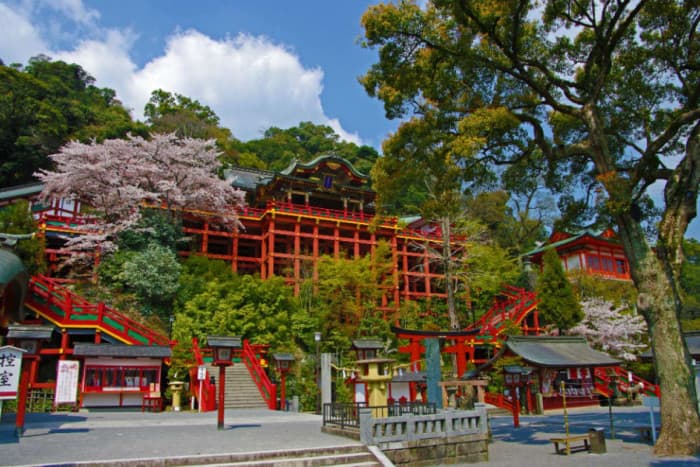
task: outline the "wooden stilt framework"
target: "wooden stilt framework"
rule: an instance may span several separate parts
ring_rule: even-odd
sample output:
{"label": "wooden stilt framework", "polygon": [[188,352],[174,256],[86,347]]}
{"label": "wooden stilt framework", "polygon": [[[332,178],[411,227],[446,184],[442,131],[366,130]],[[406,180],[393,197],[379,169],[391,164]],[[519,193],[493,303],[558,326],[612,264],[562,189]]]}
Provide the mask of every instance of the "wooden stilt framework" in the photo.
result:
{"label": "wooden stilt framework", "polygon": [[[333,155],[320,157],[306,164],[296,162],[280,173],[239,168],[232,171],[233,185],[246,192],[248,207],[238,213],[242,228],[228,231],[210,220],[214,218],[205,212],[183,211],[183,231],[192,239],[190,247],[182,250],[181,255],[201,254],[228,262],[234,272],[245,274],[258,274],[263,280],[275,276],[284,277],[297,294],[307,278],[318,279],[318,261],[324,254],[336,258],[358,258],[374,253],[380,242],[385,241],[391,248],[393,285],[387,287],[378,305],[385,318],[395,314],[402,301],[446,299],[441,262],[437,260],[443,247],[440,228],[422,221],[403,224],[396,218],[375,219],[374,205],[375,194],[369,187],[369,178],[358,172],[344,159]],[[49,262],[54,263],[66,252],[57,239],[78,231],[72,228],[80,219],[57,218],[52,212],[41,219],[42,232],[50,241],[48,246]]]}

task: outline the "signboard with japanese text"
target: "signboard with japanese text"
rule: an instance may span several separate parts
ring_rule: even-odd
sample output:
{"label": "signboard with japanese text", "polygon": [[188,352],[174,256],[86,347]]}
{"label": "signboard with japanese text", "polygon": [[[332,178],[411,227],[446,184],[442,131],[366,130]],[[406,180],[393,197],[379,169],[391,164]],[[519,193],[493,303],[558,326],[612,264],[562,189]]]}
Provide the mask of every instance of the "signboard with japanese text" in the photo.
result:
{"label": "signboard with japanese text", "polygon": [[4,346],[0,348],[0,400],[16,399],[18,394],[18,389],[21,372],[22,356],[25,350],[12,346]]}
{"label": "signboard with japanese text", "polygon": [[55,404],[77,403],[77,393],[79,374],[79,362],[75,360],[60,360],[58,363],[55,397]]}

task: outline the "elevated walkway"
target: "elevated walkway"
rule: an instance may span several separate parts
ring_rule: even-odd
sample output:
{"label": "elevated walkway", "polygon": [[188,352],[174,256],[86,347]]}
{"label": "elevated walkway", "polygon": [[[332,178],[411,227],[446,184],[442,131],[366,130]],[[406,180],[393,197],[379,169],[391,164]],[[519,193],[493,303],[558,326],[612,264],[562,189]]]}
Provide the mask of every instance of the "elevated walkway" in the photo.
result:
{"label": "elevated walkway", "polygon": [[126,316],[101,302],[96,304],[89,302],[63,285],[55,279],[40,275],[30,278],[27,295],[24,305],[39,317],[51,323],[57,327],[65,329],[87,329],[99,331],[119,342],[129,345],[169,345],[169,339],[165,336],[156,332]]}

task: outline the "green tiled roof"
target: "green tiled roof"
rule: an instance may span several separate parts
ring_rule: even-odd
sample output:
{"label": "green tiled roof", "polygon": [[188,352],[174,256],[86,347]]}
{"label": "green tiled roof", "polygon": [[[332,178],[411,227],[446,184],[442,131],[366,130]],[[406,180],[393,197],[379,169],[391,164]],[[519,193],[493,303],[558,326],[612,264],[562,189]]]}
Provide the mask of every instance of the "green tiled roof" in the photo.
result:
{"label": "green tiled roof", "polygon": [[345,159],[339,156],[332,154],[315,157],[315,159],[306,163],[301,162],[297,160],[293,161],[288,167],[279,173],[283,175],[292,175],[297,168],[303,168],[307,169],[315,166],[324,161],[332,161],[343,164],[349,168],[354,175],[367,181],[369,177],[357,171],[351,163]]}
{"label": "green tiled roof", "polygon": [[12,252],[0,248],[0,285],[7,284],[17,277],[26,282],[28,278],[26,270],[21,260]]}
{"label": "green tiled roof", "polygon": [[588,236],[596,238],[600,236],[602,232],[596,231],[590,229],[586,229],[574,234],[569,237],[552,243],[547,243],[526,253],[521,256],[525,257],[529,257],[545,251],[552,248],[557,248],[566,244],[571,243],[583,237]]}
{"label": "green tiled roof", "polygon": [[38,194],[42,191],[43,187],[43,183],[36,183],[28,184],[24,185],[11,187],[0,190],[0,200],[10,199],[17,198],[24,198],[29,196]]}
{"label": "green tiled roof", "polygon": [[507,348],[531,364],[542,367],[555,367],[559,368],[578,367],[607,366],[619,365],[620,361],[602,352],[592,349],[583,336],[509,336],[506,342]]}
{"label": "green tiled roof", "polygon": [[110,357],[138,357],[161,358],[169,358],[171,355],[171,349],[166,346],[161,346],[110,344],[75,343],[74,348],[74,355],[79,356]]}

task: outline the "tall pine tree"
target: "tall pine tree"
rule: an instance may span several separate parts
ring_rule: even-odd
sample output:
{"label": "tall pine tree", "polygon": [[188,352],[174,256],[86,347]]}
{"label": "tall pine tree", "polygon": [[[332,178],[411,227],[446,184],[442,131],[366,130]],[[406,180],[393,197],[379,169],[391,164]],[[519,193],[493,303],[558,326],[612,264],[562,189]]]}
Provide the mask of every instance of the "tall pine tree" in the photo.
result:
{"label": "tall pine tree", "polygon": [[566,276],[559,257],[555,249],[551,248],[543,255],[543,270],[537,282],[537,291],[539,302],[538,308],[541,319],[546,323],[555,325],[560,333],[571,328],[580,322],[584,316],[583,310],[574,293],[571,284]]}

